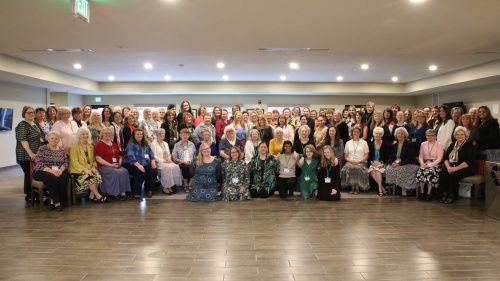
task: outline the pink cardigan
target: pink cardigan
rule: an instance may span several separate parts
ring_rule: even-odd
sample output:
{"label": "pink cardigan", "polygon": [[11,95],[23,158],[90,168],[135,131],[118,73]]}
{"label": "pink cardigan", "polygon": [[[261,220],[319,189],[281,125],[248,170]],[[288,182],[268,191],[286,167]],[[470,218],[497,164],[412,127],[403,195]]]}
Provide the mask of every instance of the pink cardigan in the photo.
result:
{"label": "pink cardigan", "polygon": [[434,145],[429,145],[428,141],[426,141],[421,144],[420,148],[419,157],[419,161],[421,165],[425,164],[424,160],[429,159],[434,159],[434,161],[428,164],[429,167],[433,167],[438,165],[441,163],[443,156],[444,153],[443,146],[437,141],[434,142]]}

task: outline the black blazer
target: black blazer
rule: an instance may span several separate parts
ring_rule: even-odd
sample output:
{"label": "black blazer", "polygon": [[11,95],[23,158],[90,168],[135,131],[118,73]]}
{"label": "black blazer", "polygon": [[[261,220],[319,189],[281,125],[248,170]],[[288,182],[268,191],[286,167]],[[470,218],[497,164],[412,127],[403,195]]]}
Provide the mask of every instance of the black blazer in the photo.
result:
{"label": "black blazer", "polygon": [[482,126],[479,122],[478,129],[479,134],[478,147],[479,150],[494,149],[500,149],[500,133],[499,124],[497,119],[491,118]]}
{"label": "black blazer", "polygon": [[[468,166],[467,170],[468,169],[472,169],[470,170],[475,171],[474,169],[475,161],[475,149],[471,143],[467,141],[462,145],[462,146],[458,152],[458,161],[454,163],[453,167],[454,166],[459,165],[464,162],[466,162]],[[456,142],[453,142],[448,148],[443,156],[443,161],[448,160],[449,162],[449,156],[452,151],[454,148]]]}
{"label": "black blazer", "polygon": [[[384,133],[382,137],[383,142],[390,144],[393,142],[393,137],[387,125],[385,125],[381,127],[384,131]],[[370,128],[367,124],[368,128],[368,131],[367,140],[366,140],[369,144],[373,142],[374,141],[373,136],[373,130],[370,130]],[[409,134],[409,131],[408,132]]]}
{"label": "black blazer", "polygon": [[[391,145],[390,144],[383,141],[382,140],[382,144],[380,148],[380,161],[386,164],[388,163],[389,154],[391,149]],[[375,155],[375,143],[373,142],[369,144],[369,157],[368,159],[369,163],[373,161],[374,161]]]}
{"label": "black blazer", "polygon": [[[416,155],[415,153],[413,144],[409,142],[406,138],[403,144],[400,156],[401,162],[398,164],[403,165],[411,164],[418,165],[418,163],[416,159],[415,160]],[[388,160],[388,164],[390,165],[398,158],[396,158],[398,147],[398,143],[394,143],[391,147]]]}
{"label": "black blazer", "polygon": [[122,151],[125,151],[125,149],[130,140],[132,135],[132,132],[127,124],[123,128],[123,134]]}
{"label": "black blazer", "polygon": [[340,122],[336,127],[339,134],[340,139],[342,139],[345,145],[350,139],[349,136],[349,132],[347,124],[344,122]]}

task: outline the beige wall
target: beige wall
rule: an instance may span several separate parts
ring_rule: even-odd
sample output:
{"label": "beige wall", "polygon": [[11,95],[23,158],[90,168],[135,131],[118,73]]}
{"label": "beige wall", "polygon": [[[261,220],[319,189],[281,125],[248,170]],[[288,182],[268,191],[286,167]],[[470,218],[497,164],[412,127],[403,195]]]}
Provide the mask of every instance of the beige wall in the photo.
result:
{"label": "beige wall", "polygon": [[[493,111],[493,108],[496,104],[497,108],[500,104],[500,84],[499,84],[470,88],[459,90],[439,93],[439,100],[440,104],[445,103],[461,101],[466,105],[467,110],[472,107],[478,107],[482,105],[488,106],[492,111],[494,118],[500,118],[500,115],[497,111],[496,115]],[[417,96],[417,104],[419,108],[432,104],[432,95],[426,95],[422,96]]]}
{"label": "beige wall", "polygon": [[0,168],[17,165],[16,160],[15,149],[16,145],[15,128],[22,119],[21,113],[24,106],[26,105],[30,105],[34,107],[46,107],[47,103],[46,94],[46,89],[6,82],[0,81],[0,107],[9,108],[14,108],[13,129],[14,130],[6,132],[0,132],[0,142],[3,152],[0,158]]}

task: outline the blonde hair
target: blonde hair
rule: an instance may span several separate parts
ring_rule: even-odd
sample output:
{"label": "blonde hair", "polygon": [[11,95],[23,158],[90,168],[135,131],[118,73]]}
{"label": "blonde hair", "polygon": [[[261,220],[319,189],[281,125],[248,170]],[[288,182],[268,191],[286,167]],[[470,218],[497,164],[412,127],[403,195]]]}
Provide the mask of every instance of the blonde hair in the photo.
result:
{"label": "blonde hair", "polygon": [[[323,153],[321,156],[321,164],[320,162],[321,167],[327,167],[328,165],[333,166],[335,166],[335,157],[333,149],[330,145],[326,145],[322,147]],[[329,149],[332,155],[332,156],[329,162],[331,163],[328,163],[328,161],[324,155],[324,151]]]}
{"label": "blonde hair", "polygon": [[[269,127],[267,120],[267,118],[262,115],[260,115],[257,122],[256,127],[258,130],[263,129],[267,129],[265,128]],[[265,121],[263,128],[260,124],[261,119],[262,120],[264,120],[264,123]]]}
{"label": "blonde hair", "polygon": [[[383,113],[381,111],[377,110],[378,111],[374,111],[372,117],[371,122],[369,130],[372,131],[376,127],[382,127],[386,124],[385,123],[383,116]],[[379,124],[376,124],[374,119],[373,116],[376,116],[374,115],[379,115],[381,116],[381,120]]]}
{"label": "blonde hair", "polygon": [[199,152],[197,157],[196,162],[197,167],[199,167],[203,165],[203,159],[202,150],[205,148],[203,147],[210,148],[210,147],[211,146],[206,143],[202,143],[199,148]]}
{"label": "blonde hair", "polygon": [[79,143],[81,135],[84,133],[87,133],[89,135],[88,144],[92,144],[92,140],[90,130],[86,127],[81,127],[76,131],[74,143]]}

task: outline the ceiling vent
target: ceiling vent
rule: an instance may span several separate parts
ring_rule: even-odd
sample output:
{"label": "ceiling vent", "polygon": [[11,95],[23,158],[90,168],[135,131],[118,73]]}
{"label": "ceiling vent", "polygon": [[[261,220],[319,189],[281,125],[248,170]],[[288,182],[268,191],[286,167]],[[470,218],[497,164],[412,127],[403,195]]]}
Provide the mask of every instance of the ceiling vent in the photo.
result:
{"label": "ceiling vent", "polygon": [[293,51],[330,51],[330,49],[326,48],[259,48],[259,51],[268,51],[272,52],[277,51],[284,51],[288,52]]}
{"label": "ceiling vent", "polygon": [[69,53],[88,52],[92,52],[92,50],[90,49],[55,49],[49,48],[47,49],[19,49],[19,51],[24,52],[49,52],[53,53],[60,52]]}
{"label": "ceiling vent", "polygon": [[474,53],[476,54],[480,54],[478,55],[484,54],[488,55],[495,54],[500,54],[500,51],[481,51],[479,52]]}

